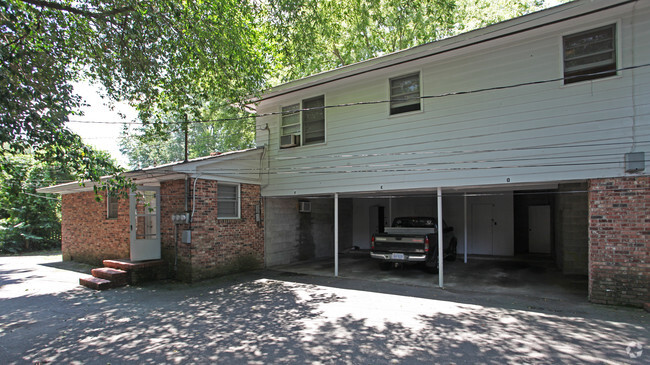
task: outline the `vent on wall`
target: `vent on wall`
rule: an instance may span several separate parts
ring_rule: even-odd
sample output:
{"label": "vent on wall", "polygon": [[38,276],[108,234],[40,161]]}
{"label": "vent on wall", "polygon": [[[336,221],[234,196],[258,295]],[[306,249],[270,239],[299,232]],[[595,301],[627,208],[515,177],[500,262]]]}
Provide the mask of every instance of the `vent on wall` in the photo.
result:
{"label": "vent on wall", "polygon": [[299,204],[299,212],[303,213],[307,213],[311,212],[311,202],[307,201],[300,201]]}
{"label": "vent on wall", "polygon": [[625,153],[625,172],[630,173],[640,172],[645,170],[645,152],[634,152],[630,153]]}

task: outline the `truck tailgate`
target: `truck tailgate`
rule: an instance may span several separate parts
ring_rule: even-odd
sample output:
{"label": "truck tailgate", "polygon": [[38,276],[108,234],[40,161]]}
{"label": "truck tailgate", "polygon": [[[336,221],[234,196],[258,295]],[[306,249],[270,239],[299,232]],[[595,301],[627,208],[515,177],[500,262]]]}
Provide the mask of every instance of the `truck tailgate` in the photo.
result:
{"label": "truck tailgate", "polygon": [[375,238],[374,251],[392,252],[413,253],[424,253],[425,249],[424,244],[425,236],[395,235],[390,235],[386,236],[378,235]]}

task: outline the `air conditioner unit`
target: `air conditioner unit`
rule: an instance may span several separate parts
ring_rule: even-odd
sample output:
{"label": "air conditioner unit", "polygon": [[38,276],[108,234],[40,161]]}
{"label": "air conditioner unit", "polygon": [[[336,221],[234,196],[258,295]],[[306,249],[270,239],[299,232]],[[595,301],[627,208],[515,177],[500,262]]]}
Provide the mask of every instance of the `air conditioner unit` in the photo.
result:
{"label": "air conditioner unit", "polygon": [[300,201],[299,204],[299,212],[303,213],[307,213],[311,212],[311,202],[307,201]]}
{"label": "air conditioner unit", "polygon": [[286,148],[298,146],[300,145],[300,135],[292,134],[291,135],[287,135],[281,136],[280,147],[282,148]]}

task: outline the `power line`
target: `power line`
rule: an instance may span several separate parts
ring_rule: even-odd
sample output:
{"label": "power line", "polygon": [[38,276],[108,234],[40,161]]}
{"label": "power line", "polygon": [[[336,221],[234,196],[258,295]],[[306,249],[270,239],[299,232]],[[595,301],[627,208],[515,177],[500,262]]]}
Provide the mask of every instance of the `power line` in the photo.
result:
{"label": "power line", "polygon": [[[398,101],[406,101],[419,99],[423,100],[465,95],[517,88],[527,86],[546,84],[560,81],[569,80],[575,76],[570,77],[560,77],[534,81],[469,90],[443,93],[439,94],[389,100],[362,101],[360,102],[344,103],[292,110],[291,114],[299,112],[337,108],[341,108],[357,106],[383,104]],[[226,118],[211,119],[188,121],[187,123],[193,124],[198,123],[209,123],[246,120],[254,118],[288,114],[288,112],[271,112],[258,114],[252,113],[246,116]],[[619,68],[605,72],[598,72],[582,75],[579,77],[592,76],[597,76],[614,72],[619,72],[649,67],[650,63]],[[142,122],[134,122],[90,121],[70,120],[71,123],[94,124],[116,124],[139,125],[146,125]],[[173,125],[185,123],[181,121],[173,122],[169,121],[161,124]]]}

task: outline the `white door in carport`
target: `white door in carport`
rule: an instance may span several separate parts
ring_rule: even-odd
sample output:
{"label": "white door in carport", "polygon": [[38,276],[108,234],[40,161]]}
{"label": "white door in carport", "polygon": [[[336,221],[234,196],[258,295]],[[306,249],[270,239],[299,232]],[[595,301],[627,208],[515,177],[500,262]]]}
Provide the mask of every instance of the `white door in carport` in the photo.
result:
{"label": "white door in carport", "polygon": [[493,233],[495,221],[494,220],[494,204],[472,204],[471,224],[470,249],[470,253],[474,254],[491,255],[493,254]]}
{"label": "white door in carport", "polygon": [[543,205],[541,206],[529,206],[528,212],[529,238],[529,253],[551,253],[551,236],[550,227],[551,221],[550,205]]}

